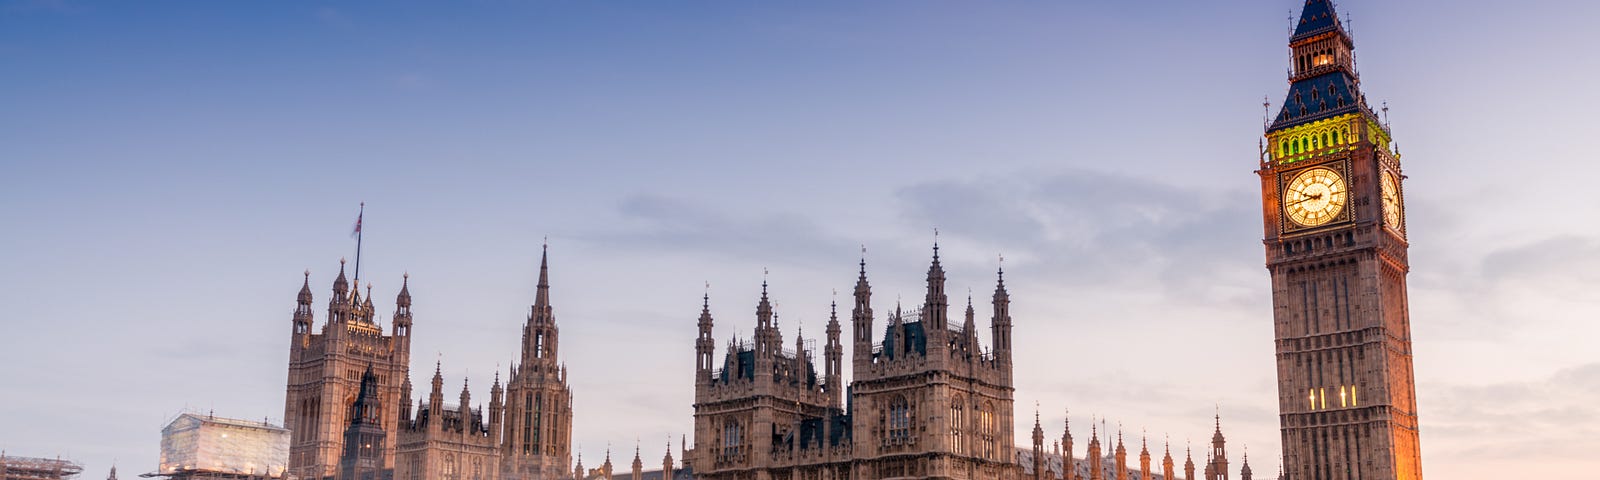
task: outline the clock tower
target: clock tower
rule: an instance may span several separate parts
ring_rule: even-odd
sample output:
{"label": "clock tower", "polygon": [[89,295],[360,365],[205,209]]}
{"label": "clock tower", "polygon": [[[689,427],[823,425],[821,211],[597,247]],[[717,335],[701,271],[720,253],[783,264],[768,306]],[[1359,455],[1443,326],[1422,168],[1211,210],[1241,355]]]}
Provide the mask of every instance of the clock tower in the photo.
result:
{"label": "clock tower", "polygon": [[1353,42],[1329,0],[1307,0],[1289,43],[1292,57],[1287,98],[1265,133],[1259,172],[1262,191],[1266,266],[1271,273],[1281,434],[1285,478],[1293,480],[1373,479],[1422,479],[1406,280],[1409,271],[1400,155],[1394,149],[1388,128],[1365,99],[1354,64]]}

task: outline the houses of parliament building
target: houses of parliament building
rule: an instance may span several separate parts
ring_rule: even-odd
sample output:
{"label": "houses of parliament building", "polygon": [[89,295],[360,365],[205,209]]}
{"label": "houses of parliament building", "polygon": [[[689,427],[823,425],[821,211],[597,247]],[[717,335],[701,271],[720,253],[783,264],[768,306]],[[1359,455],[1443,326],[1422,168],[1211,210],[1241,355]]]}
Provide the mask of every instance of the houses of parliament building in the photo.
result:
{"label": "houses of parliament building", "polygon": [[[585,469],[571,447],[575,407],[550,296],[548,248],[541,260],[532,306],[521,328],[520,361],[490,385],[487,406],[473,407],[468,385],[447,405],[441,365],[436,364],[426,398],[414,398],[411,377],[412,296],[403,280],[387,330],[377,323],[371,290],[346,279],[342,261],[320,330],[314,331],[313,296],[308,272],[293,313],[284,420],[291,432],[289,476],[303,480],[504,480],[567,479],[856,480],[916,478],[1030,480],[1252,480],[1248,457],[1231,467],[1220,417],[1199,464],[1186,448],[1181,468],[1167,446],[1158,461],[1142,438],[1134,461],[1121,433],[1093,423],[1082,455],[1068,426],[1048,439],[1035,411],[1030,448],[1017,446],[1011,301],[1001,269],[984,309],[988,332],[978,330],[978,310],[969,294],[964,308],[951,305],[936,243],[919,306],[875,304],[865,259],[855,266],[852,296],[844,312],[834,303],[819,353],[801,337],[786,343],[765,280],[755,306],[751,338],[715,339],[710,295],[703,297],[693,341],[693,438],[684,441],[676,461],[669,445],[659,467],[646,470],[637,448],[629,471],[617,471],[609,455],[595,468]],[[1259,164],[1266,266],[1271,276],[1282,468],[1280,480],[1418,480],[1422,479],[1406,281],[1409,265],[1400,157],[1386,123],[1366,102],[1354,64],[1354,43],[1329,0],[1307,0],[1288,43],[1292,54],[1288,96],[1264,133]],[[843,381],[847,347],[851,382]]]}

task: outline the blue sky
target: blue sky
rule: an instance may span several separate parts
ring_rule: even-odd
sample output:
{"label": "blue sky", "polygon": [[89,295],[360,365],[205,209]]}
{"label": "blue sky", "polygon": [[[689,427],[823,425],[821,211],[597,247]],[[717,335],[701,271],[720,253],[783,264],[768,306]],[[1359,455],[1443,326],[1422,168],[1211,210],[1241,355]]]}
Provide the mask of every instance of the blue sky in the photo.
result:
{"label": "blue sky", "polygon": [[[115,461],[126,472],[153,471],[163,422],[187,407],[235,417],[281,417],[290,314],[303,270],[310,268],[320,310],[341,257],[354,256],[348,233],[358,202],[368,202],[363,273],[384,305],[408,271],[416,300],[415,383],[441,358],[449,386],[469,378],[478,396],[516,353],[543,237],[551,238],[553,295],[578,404],[575,439],[589,459],[642,438],[647,464],[690,426],[693,323],[705,282],[710,282],[719,343],[750,330],[762,269],[768,269],[785,328],[819,334],[833,289],[849,289],[863,243],[879,302],[919,298],[934,227],[940,228],[952,293],[971,288],[981,300],[992,289],[996,255],[1005,253],[1018,331],[1018,418],[1040,401],[1057,435],[1064,407],[1081,431],[1092,414],[1159,438],[1204,440],[1219,402],[1232,445],[1249,444],[1257,472],[1272,471],[1277,436],[1267,277],[1262,265],[1255,156],[1264,96],[1276,105],[1285,89],[1287,19],[1299,1],[1264,2],[454,2],[139,2],[8,1],[0,4],[0,276],[0,385],[0,444],[11,454],[78,458],[98,477]],[[1430,475],[1466,479],[1590,470],[1600,431],[1600,359],[1591,343],[1600,306],[1600,204],[1593,197],[1596,89],[1592,2],[1348,2],[1340,8],[1351,16],[1365,93],[1388,103],[1406,167],[1413,272],[1410,281],[1425,467]]]}

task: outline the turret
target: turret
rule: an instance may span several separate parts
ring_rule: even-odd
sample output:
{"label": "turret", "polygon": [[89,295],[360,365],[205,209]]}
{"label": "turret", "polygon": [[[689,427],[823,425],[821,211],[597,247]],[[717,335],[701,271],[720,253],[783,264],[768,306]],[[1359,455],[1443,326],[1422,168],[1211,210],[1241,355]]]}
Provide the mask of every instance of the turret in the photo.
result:
{"label": "turret", "polygon": [[1185,480],[1197,480],[1195,477],[1195,465],[1192,458],[1192,452],[1190,448],[1186,446],[1186,460],[1184,468],[1185,472]]}
{"label": "turret", "polygon": [[458,410],[459,408],[460,417],[463,425],[462,428],[463,433],[469,434],[473,431],[471,423],[472,421],[472,413],[470,403],[469,380],[464,377],[462,391],[460,392]]}
{"label": "turret", "polygon": [[854,307],[852,311],[853,335],[853,348],[852,352],[853,364],[857,374],[861,374],[863,369],[872,362],[873,322],[873,314],[871,306],[871,291],[865,270],[864,255],[860,263],[859,277],[853,292],[854,302]]}
{"label": "turret", "polygon": [[1119,427],[1115,452],[1115,460],[1114,471],[1116,480],[1127,480],[1127,471],[1126,462],[1127,456],[1123,443],[1121,430],[1119,425]]}
{"label": "turret", "polygon": [[428,402],[429,414],[428,428],[438,430],[442,424],[443,401],[442,390],[443,386],[442,369],[442,362],[436,362],[436,371],[431,383],[431,390]]}
{"label": "turret", "polygon": [[939,247],[936,239],[933,248],[933,257],[927,277],[926,293],[922,315],[927,338],[927,347],[930,358],[941,359],[946,357],[948,329],[948,299],[945,292],[946,276],[941,264],[939,256]]}
{"label": "turret", "polygon": [[666,444],[661,473],[662,471],[661,480],[671,480],[674,476],[674,461],[671,452],[671,445],[669,439]]}
{"label": "turret", "polygon": [[1163,468],[1163,475],[1164,480],[1175,480],[1175,476],[1174,461],[1170,451],[1170,439],[1166,443],[1164,458],[1162,462]]}
{"label": "turret", "polygon": [[995,361],[1008,366],[1011,362],[1011,352],[1012,348],[1011,339],[1012,322],[1009,312],[1009,295],[1004,284],[1003,273],[1003,267],[997,271],[997,286],[993,297],[992,336],[992,345]]}
{"label": "turret", "polygon": [[[1063,480],[1072,480],[1072,475],[1076,470],[1075,466],[1073,438],[1070,432],[1070,411],[1067,411],[1064,420],[1064,427],[1062,440],[1063,452],[1062,451],[1063,473]],[[971,309],[969,300],[969,322]]]}
{"label": "turret", "polygon": [[889,339],[884,346],[884,352],[886,356],[890,356],[897,359],[903,357],[910,349],[909,338],[906,334],[903,312],[898,299],[893,310],[890,314],[886,335]]}
{"label": "turret", "polygon": [[361,307],[361,320],[370,324],[375,324],[374,311],[374,306],[372,302],[372,297],[371,293],[372,287],[370,281],[367,285],[367,296],[362,300]]}
{"label": "turret", "polygon": [[[413,320],[411,311],[412,299],[408,289],[409,274],[403,274],[402,288],[396,298],[396,309],[392,319],[392,327],[393,339],[396,353],[404,358],[409,358],[409,343]],[[399,362],[404,365],[409,362]]]}
{"label": "turret", "polygon": [[490,445],[501,445],[500,439],[502,434],[502,430],[504,411],[504,390],[500,382],[498,370],[495,374],[493,384],[491,388],[491,398],[489,407],[489,432],[491,440]]}
{"label": "turret", "polygon": [[536,369],[550,368],[558,357],[558,344],[559,330],[554,317],[549,294],[548,243],[542,249],[539,274],[536,290],[536,298],[532,306],[524,329],[523,342],[522,363],[525,367],[529,365],[537,365]]}
{"label": "turret", "polygon": [[1103,480],[1103,473],[1104,471],[1102,450],[1098,435],[1097,425],[1091,420],[1091,437],[1086,458],[1089,463],[1090,475],[1090,480]]}
{"label": "turret", "polygon": [[1033,478],[1036,480],[1046,480],[1047,478],[1044,459],[1045,453],[1043,446],[1044,437],[1038,411],[1036,407],[1036,420],[1032,435],[1033,445]]}
{"label": "turret", "polygon": [[306,347],[309,341],[311,330],[314,320],[314,316],[312,308],[313,296],[309,286],[309,270],[305,270],[303,284],[297,295],[297,304],[293,317],[293,333],[292,350],[297,350]]}
{"label": "turret", "polygon": [[642,463],[638,444],[636,443],[636,453],[632,463],[632,475],[630,478],[634,480],[639,480],[642,476]]}
{"label": "turret", "polygon": [[402,425],[407,424],[412,421],[412,384],[407,373],[404,377],[401,387],[401,396],[399,408],[400,421]]}
{"label": "turret", "polygon": [[1252,480],[1252,472],[1248,462],[1248,453],[1247,448],[1242,459],[1241,480]]}
{"label": "turret", "polygon": [[1216,426],[1212,441],[1212,450],[1210,453],[1214,458],[1213,462],[1215,475],[1218,480],[1227,480],[1228,476],[1228,461],[1225,450],[1225,439],[1220,430],[1220,413],[1216,417]]}
{"label": "turret", "polygon": [[975,311],[973,305],[973,301],[970,288],[967,297],[967,303],[964,315],[964,320],[961,331],[962,335],[961,342],[967,353],[971,358],[979,358],[981,355],[981,350],[978,342],[975,324]]}
{"label": "turret", "polygon": [[773,357],[781,348],[781,341],[776,328],[774,308],[768,295],[768,282],[763,278],[761,298],[756,308],[757,324],[754,332],[755,350],[758,364],[764,358]]}
{"label": "turret", "polygon": [[709,292],[703,295],[703,304],[698,323],[698,335],[696,341],[696,353],[697,361],[696,385],[706,385],[712,381],[714,362],[713,358],[715,346],[713,336],[713,319],[709,309]]}
{"label": "turret", "polygon": [[843,349],[840,341],[841,327],[838,321],[837,310],[837,303],[833,302],[830,306],[830,318],[826,328],[825,365],[825,387],[828,394],[829,407],[835,409],[842,408],[841,400],[844,389],[842,379],[842,359]]}
{"label": "turret", "polygon": [[577,480],[581,480],[587,478],[586,473],[583,467],[581,456],[581,452],[578,452],[577,459],[574,468],[573,478]]}
{"label": "turret", "polygon": [[1147,438],[1142,438],[1141,443],[1140,466],[1140,480],[1151,480],[1151,476],[1152,472],[1151,467],[1151,456],[1148,449],[1147,442]]}
{"label": "turret", "polygon": [[686,434],[680,435],[680,450],[681,464],[682,468],[687,469],[692,468],[691,460],[692,460],[690,448],[686,438]]}
{"label": "turret", "polygon": [[350,292],[350,285],[345,275],[345,269],[346,259],[340,258],[340,271],[333,284],[333,291],[336,301],[348,301],[348,295]]}

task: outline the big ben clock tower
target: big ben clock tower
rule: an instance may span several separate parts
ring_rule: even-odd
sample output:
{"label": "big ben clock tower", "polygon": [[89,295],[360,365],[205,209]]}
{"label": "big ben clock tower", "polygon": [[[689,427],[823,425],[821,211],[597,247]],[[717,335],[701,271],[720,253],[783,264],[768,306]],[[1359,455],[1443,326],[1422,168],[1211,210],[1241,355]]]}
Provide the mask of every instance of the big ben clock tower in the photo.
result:
{"label": "big ben clock tower", "polygon": [[1393,149],[1389,131],[1362,95],[1352,55],[1354,44],[1329,0],[1307,0],[1289,43],[1292,55],[1289,91],[1280,112],[1267,129],[1260,167],[1266,265],[1271,274],[1284,472],[1289,480],[1422,479],[1407,294],[1408,249],[1400,156]]}

